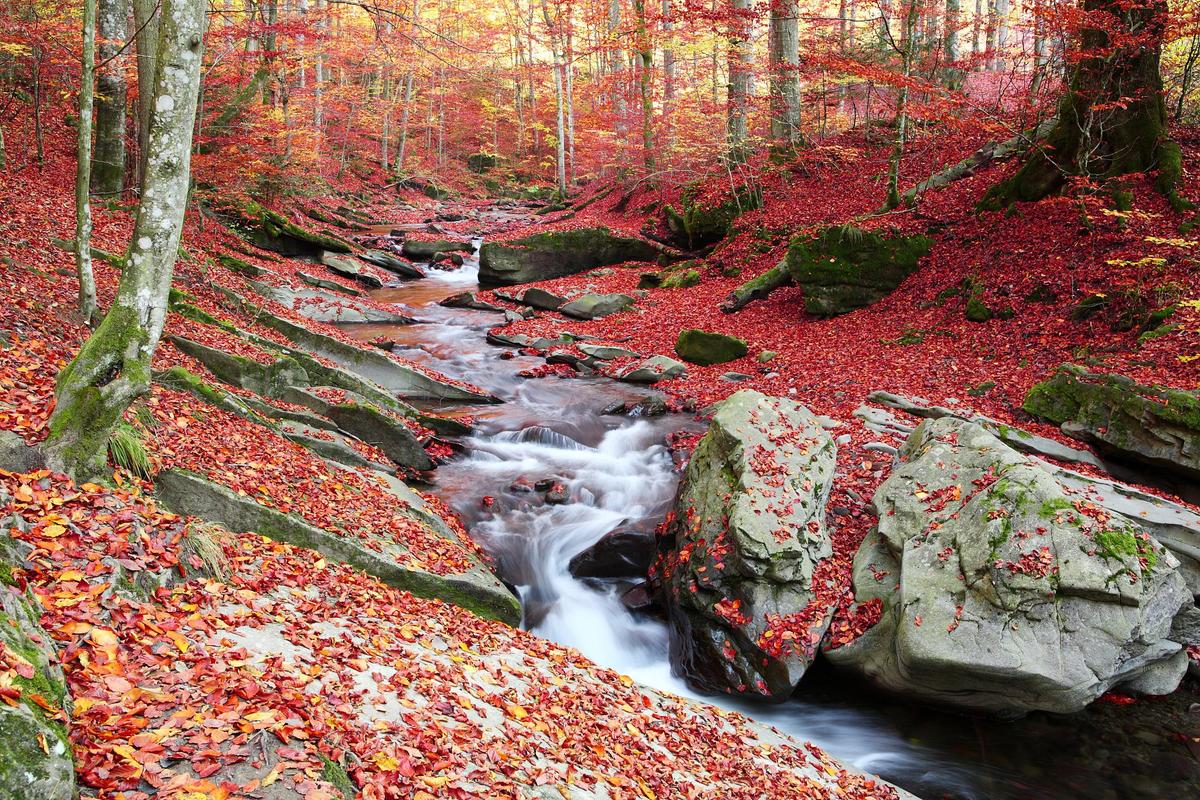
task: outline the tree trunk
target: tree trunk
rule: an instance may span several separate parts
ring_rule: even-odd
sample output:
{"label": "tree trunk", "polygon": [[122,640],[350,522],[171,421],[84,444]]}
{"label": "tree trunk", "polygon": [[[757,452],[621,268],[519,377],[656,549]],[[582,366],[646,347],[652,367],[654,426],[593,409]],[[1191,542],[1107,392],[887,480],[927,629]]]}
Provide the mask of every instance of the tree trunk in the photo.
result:
{"label": "tree trunk", "polygon": [[769,56],[771,72],[770,100],[771,118],[771,138],[777,147],[794,147],[802,142],[800,122],[799,33],[798,28],[799,6],[798,0],[775,0],[771,5],[769,25]]}
{"label": "tree trunk", "polygon": [[1008,30],[1008,18],[1011,8],[1010,0],[995,0],[995,39],[992,54],[992,67],[993,71],[1005,69],[1004,53],[1007,48]]}
{"label": "tree trunk", "polygon": [[661,139],[660,145],[668,157],[673,148],[672,118],[676,87],[676,56],[673,44],[674,28],[671,0],[661,0],[661,8],[663,31],[663,93]]}
{"label": "tree trunk", "polygon": [[207,5],[206,0],[163,0],[156,72],[152,92],[148,158],[132,239],[113,305],[96,331],[89,337],[74,360],[58,374],[55,405],[45,449],[49,465],[82,480],[105,472],[107,442],[130,402],[150,391],[150,363],[164,326],[172,272],[179,246],[190,179],[190,158],[201,65]]}
{"label": "tree trunk", "polygon": [[98,76],[98,95],[96,101],[95,142],[91,186],[94,193],[104,195],[118,195],[123,190],[126,160],[125,134],[126,122],[126,58],[117,52],[123,50],[127,36],[130,7],[129,0],[99,0],[97,25],[100,42],[97,51],[102,66]]}
{"label": "tree trunk", "polygon": [[157,55],[159,16],[157,0],[133,0],[134,22],[137,33],[136,46],[138,93],[138,145],[139,159],[137,167],[137,182],[139,186],[144,178],[146,157],[148,151],[151,108],[149,100],[153,95],[153,89]]}
{"label": "tree trunk", "polygon": [[919,0],[908,0],[902,35],[901,54],[903,82],[898,91],[894,125],[896,132],[888,170],[886,207],[890,209],[898,207],[901,200],[899,190],[899,175],[906,139],[908,122],[907,105],[909,90],[908,85],[917,44],[915,33],[919,12]]}
{"label": "tree trunk", "polygon": [[1168,139],[1165,108],[1159,64],[1167,12],[1166,0],[1153,0],[1131,7],[1120,0],[1084,0],[1083,10],[1096,20],[1108,20],[1106,27],[1120,34],[1116,42],[1100,24],[1081,30],[1080,55],[1058,107],[1058,122],[1042,144],[1033,150],[1017,174],[993,188],[983,202],[986,207],[997,207],[1014,200],[1035,201],[1060,190],[1070,175],[1102,180],[1159,168],[1159,189],[1178,207],[1186,205],[1175,193],[1181,167],[1179,146]]}
{"label": "tree trunk", "polygon": [[636,35],[636,43],[639,61],[639,83],[642,111],[642,138],[643,166],[645,174],[652,174],[655,168],[653,125],[652,63],[653,55],[646,19],[645,0],[634,0],[634,5],[637,24]]}
{"label": "tree trunk", "polygon": [[85,324],[91,324],[96,313],[96,290],[90,252],[92,221],[89,193],[91,160],[94,87],[96,24],[97,11],[96,0],[84,0],[82,26],[81,77],[78,101],[79,122],[77,132],[77,173],[75,183],[76,226],[75,231],[75,257],[78,280],[79,310]]}
{"label": "tree trunk", "polygon": [[957,63],[960,57],[958,39],[958,34],[961,23],[961,0],[945,0],[945,22],[943,43],[945,68],[943,72],[943,81],[947,88],[954,89],[961,88],[963,81],[963,71]]}
{"label": "tree trunk", "polygon": [[730,158],[735,161],[744,160],[747,155],[749,134],[748,128],[749,98],[751,83],[752,49],[750,41],[751,25],[751,0],[732,0],[733,15],[729,40],[728,65],[729,79],[727,97],[727,137]]}

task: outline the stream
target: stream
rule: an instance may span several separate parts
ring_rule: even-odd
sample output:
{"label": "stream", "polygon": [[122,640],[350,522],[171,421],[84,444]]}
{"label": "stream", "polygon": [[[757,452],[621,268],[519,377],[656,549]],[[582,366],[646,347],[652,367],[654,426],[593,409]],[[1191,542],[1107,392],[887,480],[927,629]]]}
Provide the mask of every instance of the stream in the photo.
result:
{"label": "stream", "polygon": [[[396,305],[419,324],[353,326],[347,330],[359,339],[387,338],[407,357],[447,375],[482,387],[505,401],[499,405],[430,407],[443,413],[473,416],[477,431],[463,443],[466,453],[437,469],[435,491],[461,514],[474,538],[494,557],[501,577],[519,590],[525,612],[524,626],[538,635],[578,649],[593,660],[660,690],[699,698],[669,667],[666,624],[653,617],[630,613],[619,596],[631,584],[576,581],[567,570],[571,558],[620,525],[651,530],[670,507],[678,477],[664,439],[672,431],[701,429],[693,418],[676,415],[646,419],[602,415],[600,410],[617,401],[635,401],[647,396],[647,389],[600,378],[521,378],[518,372],[544,364],[543,360],[488,345],[484,334],[501,320],[496,313],[441,307],[438,300],[477,287],[478,261],[472,257],[456,271],[430,270],[427,278],[371,292],[375,300]],[[752,704],[725,697],[703,698],[819,745],[848,764],[883,777],[928,800],[1139,798],[1198,796],[1197,752],[1169,739],[1172,718],[1196,718],[1187,708],[1197,697],[1120,707],[1101,703],[1071,718],[1037,714],[1016,723],[947,714],[882,695],[817,663],[794,698],[781,705]],[[552,478],[570,493],[565,503],[547,504],[530,484]]]}

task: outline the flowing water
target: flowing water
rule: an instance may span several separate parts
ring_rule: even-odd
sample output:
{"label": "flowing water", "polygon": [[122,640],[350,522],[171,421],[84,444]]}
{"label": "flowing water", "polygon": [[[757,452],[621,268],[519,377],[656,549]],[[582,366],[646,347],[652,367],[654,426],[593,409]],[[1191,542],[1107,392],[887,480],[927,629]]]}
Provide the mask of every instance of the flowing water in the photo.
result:
{"label": "flowing water", "polygon": [[[571,558],[620,525],[649,529],[667,512],[678,478],[664,440],[670,432],[699,425],[681,416],[638,419],[600,414],[609,403],[642,399],[647,390],[599,378],[522,378],[516,373],[544,362],[487,345],[484,334],[501,320],[495,313],[440,307],[437,300],[476,287],[477,261],[469,258],[463,268],[373,293],[375,299],[396,304],[420,323],[407,326],[360,326],[352,330],[359,338],[390,338],[409,357],[447,375],[479,385],[501,398],[503,404],[440,409],[476,418],[476,433],[465,442],[465,455],[438,469],[436,491],[459,511],[474,537],[493,555],[503,578],[519,590],[525,610],[525,626],[542,636],[577,648],[593,660],[661,690],[696,696],[671,670],[667,658],[667,630],[659,619],[629,612],[619,597],[629,584],[578,581],[567,570]],[[1037,716],[1015,724],[943,714],[882,697],[819,666],[811,671],[797,698],[778,706],[752,705],[725,698],[705,698],[818,744],[855,767],[881,775],[927,799],[1185,797],[1196,787],[1196,760],[1169,753],[1165,761],[1154,742],[1158,721],[1113,725],[1114,709],[1101,707],[1073,717]],[[530,484],[551,479],[568,489],[568,502],[548,505]]]}

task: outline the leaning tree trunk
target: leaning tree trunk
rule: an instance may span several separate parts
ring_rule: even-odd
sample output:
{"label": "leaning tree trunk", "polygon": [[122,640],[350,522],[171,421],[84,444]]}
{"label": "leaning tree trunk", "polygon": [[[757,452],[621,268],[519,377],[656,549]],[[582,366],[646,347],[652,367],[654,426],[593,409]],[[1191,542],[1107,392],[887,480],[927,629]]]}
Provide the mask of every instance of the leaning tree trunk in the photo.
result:
{"label": "leaning tree trunk", "polygon": [[769,28],[771,138],[776,145],[782,147],[793,147],[802,143],[800,124],[801,111],[800,106],[799,49],[798,29],[799,7],[798,0],[776,0],[771,4]]}
{"label": "leaning tree trunk", "polygon": [[123,188],[126,163],[126,60],[124,50],[130,9],[129,0],[99,0],[97,25],[100,41],[96,51],[102,66],[98,74],[98,94],[96,102],[95,139],[91,185],[93,193],[104,195],[119,195]]}
{"label": "leaning tree trunk", "polygon": [[83,345],[77,357],[58,374],[55,410],[50,420],[45,448],[48,464],[81,480],[104,473],[107,442],[129,404],[149,391],[151,360],[164,326],[172,272],[180,241],[190,177],[191,143],[197,103],[207,0],[163,0],[157,63],[152,95],[147,99],[151,112],[146,170],[132,239],[113,305],[99,327]]}
{"label": "leaning tree trunk", "polygon": [[76,152],[77,168],[75,187],[75,258],[77,271],[79,310],[85,324],[92,324],[97,309],[96,290],[90,252],[90,241],[92,226],[89,191],[92,153],[92,124],[94,97],[95,42],[97,8],[95,0],[85,0],[83,8],[81,66],[81,79],[78,100],[79,117]]}
{"label": "leaning tree trunk", "polygon": [[1178,209],[1188,205],[1177,194],[1176,185],[1181,171],[1179,146],[1169,140],[1159,63],[1167,12],[1166,0],[1144,0],[1132,6],[1123,0],[1083,0],[1089,21],[1081,33],[1081,56],[1072,71],[1057,111],[1058,123],[1041,144],[1032,151],[1018,173],[992,189],[984,200],[985,207],[998,207],[1014,200],[1035,201],[1060,190],[1071,176],[1102,180],[1159,168],[1158,187]]}

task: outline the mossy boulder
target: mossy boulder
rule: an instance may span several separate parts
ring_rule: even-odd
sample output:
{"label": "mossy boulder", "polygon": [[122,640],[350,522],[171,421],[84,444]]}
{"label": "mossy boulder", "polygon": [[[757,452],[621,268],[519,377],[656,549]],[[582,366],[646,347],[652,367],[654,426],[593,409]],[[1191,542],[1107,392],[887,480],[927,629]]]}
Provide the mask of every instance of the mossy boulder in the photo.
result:
{"label": "mossy boulder", "polygon": [[1135,519],[1108,511],[1058,480],[1053,466],[1012,449],[975,422],[949,417],[922,422],[900,449],[897,466],[873,497],[879,523],[862,544],[853,564],[855,602],[880,612],[880,621],[857,640],[825,651],[832,663],[858,671],[887,690],[929,701],[1013,717],[1037,710],[1072,714],[1114,687],[1172,692],[1187,669],[1187,656],[1170,634],[1175,616],[1191,605],[1191,595],[1174,557]]}
{"label": "mossy boulder", "polygon": [[700,365],[710,365],[728,362],[744,357],[749,351],[745,340],[724,334],[704,331],[697,329],[685,329],[680,332],[675,345],[675,351],[683,360]]}
{"label": "mossy boulder", "polygon": [[795,239],[790,246],[785,260],[786,270],[792,282],[803,288],[806,311],[816,316],[825,317],[840,315],[875,303],[895,290],[905,278],[917,271],[920,259],[929,252],[933,242],[926,236],[884,235],[850,226],[836,226],[826,228],[813,235]]}
{"label": "mossy boulder", "polygon": [[717,243],[729,235],[737,218],[743,213],[760,207],[762,203],[761,193],[756,190],[744,187],[719,200],[709,201],[698,197],[699,186],[690,186],[682,193],[679,211],[670,205],[664,209],[667,227],[677,244],[692,251]]}
{"label": "mossy boulder", "polygon": [[1093,444],[1107,456],[1115,460],[1138,462],[1153,467],[1152,473],[1168,473],[1191,484],[1200,478],[1200,392],[1144,385],[1121,375],[1090,373],[1083,366],[1064,364],[1047,380],[1032,387],[1024,400],[1024,409],[1029,413],[1060,425],[1069,434]]}
{"label": "mossy boulder", "polygon": [[253,202],[248,202],[243,209],[243,219],[250,227],[249,238],[257,247],[286,256],[319,256],[322,251],[349,253],[354,248],[350,243],[335,236],[320,233],[300,227],[282,215]]}
{"label": "mossy boulder", "polygon": [[222,382],[268,397],[280,396],[288,387],[309,385],[309,376],[296,360],[286,356],[273,359],[270,363],[263,364],[246,357],[225,352],[183,337],[171,336],[167,339],[181,352],[198,360]]}
{"label": "mossy boulder", "polygon": [[[0,800],[72,800],[75,796],[75,772],[66,724],[70,701],[66,684],[51,637],[40,625],[40,610],[33,598],[12,583],[13,568],[20,563],[16,543],[10,538],[5,524],[0,536],[0,679],[16,690],[17,696],[0,705]],[[9,499],[0,495],[0,506]]]}
{"label": "mossy boulder", "polygon": [[467,166],[470,171],[477,174],[483,174],[495,168],[500,165],[502,159],[497,155],[490,153],[481,152],[469,155],[466,160]]}
{"label": "mossy boulder", "polygon": [[[663,541],[672,548],[665,561],[662,598],[669,617],[671,658],[674,669],[703,691],[745,694],[778,700],[789,697],[816,654],[816,647],[830,621],[837,593],[828,593],[818,566],[833,555],[832,540],[825,526],[827,500],[834,477],[837,445],[811,412],[792,400],[770,397],[754,391],[740,391],[721,403],[686,468]],[[773,619],[804,619],[799,630],[777,627]]]}
{"label": "mossy boulder", "polygon": [[571,275],[601,267],[630,262],[655,261],[664,249],[646,240],[616,234],[607,228],[593,227],[542,233],[507,242],[486,242],[481,249],[480,284],[489,286],[516,285]]}

